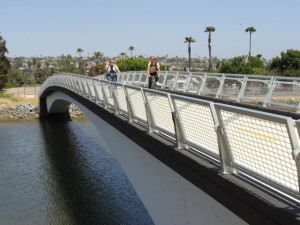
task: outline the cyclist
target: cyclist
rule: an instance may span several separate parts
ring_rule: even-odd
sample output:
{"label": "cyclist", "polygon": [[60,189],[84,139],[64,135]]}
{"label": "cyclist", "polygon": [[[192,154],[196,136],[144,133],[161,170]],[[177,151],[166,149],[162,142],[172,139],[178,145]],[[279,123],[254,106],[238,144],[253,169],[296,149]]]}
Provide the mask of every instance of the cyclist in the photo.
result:
{"label": "cyclist", "polygon": [[106,78],[108,81],[112,81],[117,82],[117,73],[120,73],[120,71],[118,67],[114,62],[115,61],[111,59],[108,64],[107,63],[105,70],[106,68]]}
{"label": "cyclist", "polygon": [[148,64],[147,75],[148,73],[149,81],[149,88],[153,88],[158,80],[158,79],[160,75],[160,66],[158,62],[157,61],[156,57],[153,56],[151,59],[151,60]]}

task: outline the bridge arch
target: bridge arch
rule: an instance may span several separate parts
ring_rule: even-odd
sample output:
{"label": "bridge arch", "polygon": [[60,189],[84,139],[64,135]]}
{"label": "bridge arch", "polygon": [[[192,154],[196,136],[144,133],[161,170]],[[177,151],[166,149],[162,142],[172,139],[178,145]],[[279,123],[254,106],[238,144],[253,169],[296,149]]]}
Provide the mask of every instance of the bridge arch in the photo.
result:
{"label": "bridge arch", "polygon": [[60,92],[54,92],[48,96],[47,99],[47,109],[48,113],[53,114],[59,113],[63,113],[67,112],[71,103],[75,101],[73,100],[71,100],[69,96],[64,94]]}

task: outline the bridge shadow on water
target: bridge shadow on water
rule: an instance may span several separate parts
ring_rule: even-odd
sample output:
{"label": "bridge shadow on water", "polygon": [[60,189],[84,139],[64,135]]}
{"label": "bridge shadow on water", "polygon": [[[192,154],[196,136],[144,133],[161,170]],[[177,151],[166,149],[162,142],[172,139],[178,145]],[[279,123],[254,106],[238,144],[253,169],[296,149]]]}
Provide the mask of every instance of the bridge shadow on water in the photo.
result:
{"label": "bridge shadow on water", "polygon": [[55,189],[59,191],[67,208],[67,211],[73,219],[75,224],[93,225],[94,224],[153,224],[149,215],[117,161],[111,157],[111,153],[102,144],[98,133],[93,133],[93,128],[86,132],[85,126],[92,126],[88,120],[84,122],[41,122],[41,126],[46,145],[45,149],[51,169],[50,173]]}

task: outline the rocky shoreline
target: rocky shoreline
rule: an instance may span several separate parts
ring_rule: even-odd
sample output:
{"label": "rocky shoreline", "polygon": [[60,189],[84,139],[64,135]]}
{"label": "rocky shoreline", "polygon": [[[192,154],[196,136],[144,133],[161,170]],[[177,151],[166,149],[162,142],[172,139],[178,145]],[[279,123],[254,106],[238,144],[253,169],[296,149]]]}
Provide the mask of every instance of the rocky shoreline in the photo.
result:
{"label": "rocky shoreline", "polygon": [[[19,105],[8,107],[0,107],[0,122],[11,121],[20,121],[35,120],[39,120],[44,119],[41,112],[40,107],[39,105],[25,104],[21,104],[23,105]],[[78,107],[73,104],[72,103],[69,107],[69,115],[65,115],[64,118],[67,120],[85,119],[86,117],[83,113]]]}

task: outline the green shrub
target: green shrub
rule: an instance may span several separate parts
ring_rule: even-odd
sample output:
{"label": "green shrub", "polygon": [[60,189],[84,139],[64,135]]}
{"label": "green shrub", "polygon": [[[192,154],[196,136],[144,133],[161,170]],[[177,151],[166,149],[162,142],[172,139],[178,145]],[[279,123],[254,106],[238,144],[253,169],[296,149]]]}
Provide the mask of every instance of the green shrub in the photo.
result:
{"label": "green shrub", "polygon": [[123,58],[125,59],[120,59],[116,61],[116,63],[119,68],[121,72],[128,71],[136,71],[147,70],[147,66],[149,61],[147,59],[139,58]]}

